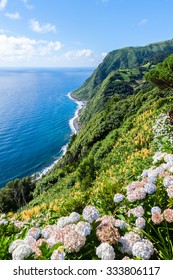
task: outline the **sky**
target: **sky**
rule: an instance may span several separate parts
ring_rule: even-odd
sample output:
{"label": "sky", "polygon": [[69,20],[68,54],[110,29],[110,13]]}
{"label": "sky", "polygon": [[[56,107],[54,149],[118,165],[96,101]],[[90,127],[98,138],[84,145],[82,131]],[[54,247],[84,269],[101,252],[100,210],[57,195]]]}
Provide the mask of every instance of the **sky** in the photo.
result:
{"label": "sky", "polygon": [[96,67],[110,51],[129,46],[140,46],[155,42],[171,39],[173,38],[173,0],[0,0],[0,67]]}

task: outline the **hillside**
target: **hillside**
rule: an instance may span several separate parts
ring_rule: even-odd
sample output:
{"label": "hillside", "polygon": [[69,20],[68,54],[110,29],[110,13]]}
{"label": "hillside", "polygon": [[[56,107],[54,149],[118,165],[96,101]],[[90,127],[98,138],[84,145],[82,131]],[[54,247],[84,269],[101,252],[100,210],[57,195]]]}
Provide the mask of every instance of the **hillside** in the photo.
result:
{"label": "hillside", "polygon": [[[173,236],[172,232],[173,216],[173,152],[172,139],[173,127],[170,120],[170,116],[173,108],[173,55],[169,56],[161,64],[155,65],[173,52],[173,40],[138,48],[127,48],[110,53],[81,88],[73,93],[74,95],[88,100],[86,108],[81,118],[82,129],[77,136],[73,135],[70,142],[66,153],[51,171],[40,180],[35,183],[25,179],[9,183],[0,193],[0,208],[3,213],[0,218],[0,259],[20,259],[24,258],[41,259],[143,259],[173,259]],[[162,238],[167,234],[167,240]],[[28,203],[24,203],[25,197]],[[110,253],[104,256],[104,252]],[[20,240],[12,243],[16,239]]]}
{"label": "hillside", "polygon": [[98,112],[105,108],[106,105],[110,98],[116,94],[118,94],[119,98],[123,98],[127,95],[136,93],[136,91],[139,91],[143,78],[147,70],[151,68],[156,64],[164,60],[169,54],[173,53],[173,40],[166,41],[152,44],[142,47],[129,47],[113,51],[109,53],[101,64],[97,68],[94,72],[92,76],[84,83],[82,87],[77,90],[73,93],[78,99],[83,99],[88,100],[88,106],[81,116],[81,123],[85,123],[92,117],[94,113]]}

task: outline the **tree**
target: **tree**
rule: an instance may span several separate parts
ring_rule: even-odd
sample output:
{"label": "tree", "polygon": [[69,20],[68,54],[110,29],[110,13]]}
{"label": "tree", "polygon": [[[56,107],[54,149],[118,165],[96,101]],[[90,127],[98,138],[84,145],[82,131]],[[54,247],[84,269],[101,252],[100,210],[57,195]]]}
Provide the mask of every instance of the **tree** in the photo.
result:
{"label": "tree", "polygon": [[153,69],[148,72],[145,76],[146,81],[152,82],[153,83],[157,85],[158,87],[162,89],[167,88],[173,88],[173,55],[170,55],[169,57],[165,59],[162,63],[160,63]]}

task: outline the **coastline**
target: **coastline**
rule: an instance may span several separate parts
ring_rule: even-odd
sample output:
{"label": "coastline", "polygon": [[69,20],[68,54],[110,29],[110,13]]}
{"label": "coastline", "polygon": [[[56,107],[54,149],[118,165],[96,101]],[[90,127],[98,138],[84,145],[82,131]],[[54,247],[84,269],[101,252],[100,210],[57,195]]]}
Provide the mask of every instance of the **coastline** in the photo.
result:
{"label": "coastline", "polygon": [[[78,120],[82,109],[85,105],[86,103],[77,99],[72,96],[72,92],[69,92],[67,95],[69,99],[70,99],[76,103],[77,104],[77,108],[73,117],[69,120],[69,124],[72,134],[70,135],[76,134],[80,131],[80,127],[79,122]],[[66,152],[68,147],[68,143],[62,147],[60,151],[60,153],[62,153],[59,157],[59,158],[54,161],[50,166],[46,167],[41,171],[33,174],[31,177],[35,179],[34,180],[38,181],[39,180],[51,170],[60,159],[64,156]]]}
{"label": "coastline", "polygon": [[80,115],[83,107],[85,106],[85,102],[80,100],[79,100],[73,96],[72,95],[71,91],[67,96],[69,97],[69,99],[73,100],[78,106],[75,112],[75,114],[73,118],[69,121],[69,124],[71,129],[74,134],[78,134],[79,130],[80,132],[79,117]]}

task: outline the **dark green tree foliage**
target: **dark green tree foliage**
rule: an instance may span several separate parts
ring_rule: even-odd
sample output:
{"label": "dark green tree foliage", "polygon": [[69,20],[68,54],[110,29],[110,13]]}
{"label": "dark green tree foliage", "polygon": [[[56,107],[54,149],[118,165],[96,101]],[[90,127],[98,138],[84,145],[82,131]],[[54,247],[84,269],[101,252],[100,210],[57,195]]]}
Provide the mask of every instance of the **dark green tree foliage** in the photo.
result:
{"label": "dark green tree foliage", "polygon": [[21,180],[17,179],[13,180],[15,181],[10,181],[4,188],[0,190],[0,211],[4,212],[15,211],[21,207],[25,205],[33,198],[32,193],[35,187],[35,185],[33,181],[32,181],[30,177],[26,177]]}
{"label": "dark green tree foliage", "polygon": [[145,75],[146,80],[155,84],[160,88],[162,89],[167,88],[173,88],[173,55],[170,55],[170,56],[161,63],[160,63],[153,69]]}
{"label": "dark green tree foliage", "polygon": [[86,158],[80,163],[78,168],[77,171],[77,177],[81,183],[82,188],[85,190],[90,187],[91,187],[92,183],[95,178],[96,174],[95,172],[94,157],[90,155],[90,156]]}

